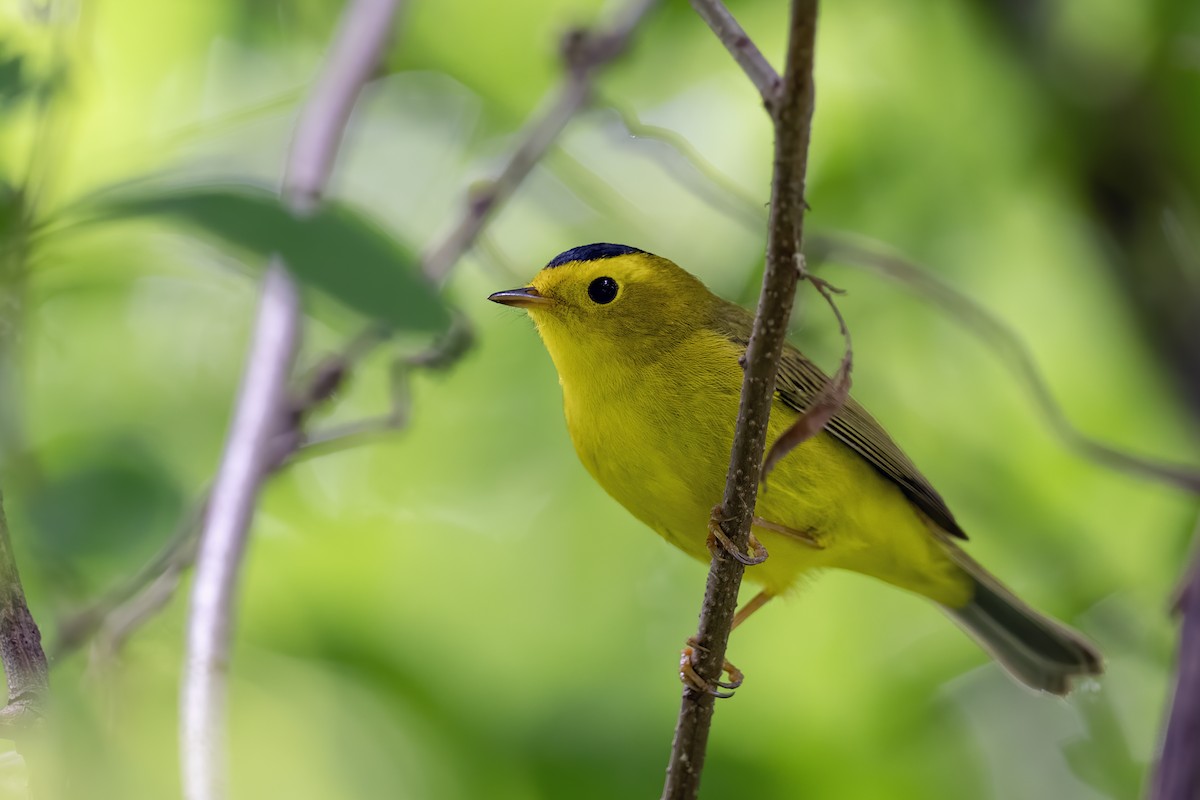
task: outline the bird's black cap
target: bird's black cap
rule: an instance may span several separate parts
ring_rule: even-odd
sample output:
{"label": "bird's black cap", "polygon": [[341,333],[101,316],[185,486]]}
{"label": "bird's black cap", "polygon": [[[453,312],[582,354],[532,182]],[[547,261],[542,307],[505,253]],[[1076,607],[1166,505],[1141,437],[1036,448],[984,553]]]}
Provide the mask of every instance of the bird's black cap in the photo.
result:
{"label": "bird's black cap", "polygon": [[571,262],[584,262],[595,261],[629,254],[644,253],[645,251],[626,245],[607,243],[593,243],[576,247],[559,254],[548,263],[545,268],[555,268]]}

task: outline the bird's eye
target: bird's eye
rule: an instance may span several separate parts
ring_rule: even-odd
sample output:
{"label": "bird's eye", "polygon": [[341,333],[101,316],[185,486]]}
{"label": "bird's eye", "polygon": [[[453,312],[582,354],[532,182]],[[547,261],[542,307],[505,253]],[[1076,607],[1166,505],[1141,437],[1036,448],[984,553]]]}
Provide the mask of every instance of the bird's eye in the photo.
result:
{"label": "bird's eye", "polygon": [[616,281],[610,277],[600,277],[591,282],[588,288],[588,295],[596,304],[606,304],[612,301],[616,296],[618,292],[618,285]]}

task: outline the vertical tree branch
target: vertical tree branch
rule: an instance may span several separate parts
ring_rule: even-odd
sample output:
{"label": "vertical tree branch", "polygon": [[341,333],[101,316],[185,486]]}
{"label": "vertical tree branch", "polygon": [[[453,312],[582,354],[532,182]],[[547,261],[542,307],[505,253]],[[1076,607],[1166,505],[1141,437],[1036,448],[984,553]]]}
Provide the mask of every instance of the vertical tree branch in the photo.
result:
{"label": "vertical tree branch", "polygon": [[[1149,796],[1150,800],[1195,800],[1200,794],[1200,727],[1200,553],[1193,555],[1193,560],[1175,607],[1181,618],[1180,639],[1176,680],[1159,759],[1154,769]],[[1200,541],[1200,522],[1192,541]]]}
{"label": "vertical tree branch", "polygon": [[19,576],[3,506],[3,496],[0,492],[0,652],[8,687],[7,703],[0,711],[0,737],[11,739],[43,716],[48,693],[48,670],[46,658],[42,650],[40,632],[28,608]]}
{"label": "vertical tree branch", "polygon": [[[226,676],[235,590],[250,525],[262,481],[278,450],[275,440],[289,420],[288,381],[300,337],[301,315],[298,289],[282,261],[275,257],[266,271],[256,325],[236,409],[201,536],[188,621],[187,652],[181,698],[181,749],[184,791],[187,800],[219,800],[227,796],[226,707]],[[359,92],[375,69],[390,38],[398,0],[356,0],[347,7],[323,71],[300,118],[290,153],[282,193],[296,213],[307,213],[314,209],[332,168],[344,128]]]}
{"label": "vertical tree branch", "polygon": [[[800,271],[807,155],[814,98],[812,76],[817,0],[792,0],[786,65],[778,96],[763,98],[772,115],[775,131],[775,150],[765,275],[752,334],[746,351],[741,399],[721,512],[725,534],[744,552],[748,544],[778,367]],[[744,568],[742,564],[722,554],[713,556],[695,640],[698,654],[694,667],[702,678],[712,681],[720,677]],[[714,707],[714,696],[685,687],[662,798],[668,800],[697,797]]]}
{"label": "vertical tree branch", "polygon": [[273,261],[265,277],[256,325],[238,402],[201,537],[189,612],[185,671],[181,695],[181,751],[185,797],[189,800],[217,800],[226,796],[225,693],[235,589],[249,529],[273,439],[281,425],[287,405],[287,383],[300,335],[299,292],[281,261]]}

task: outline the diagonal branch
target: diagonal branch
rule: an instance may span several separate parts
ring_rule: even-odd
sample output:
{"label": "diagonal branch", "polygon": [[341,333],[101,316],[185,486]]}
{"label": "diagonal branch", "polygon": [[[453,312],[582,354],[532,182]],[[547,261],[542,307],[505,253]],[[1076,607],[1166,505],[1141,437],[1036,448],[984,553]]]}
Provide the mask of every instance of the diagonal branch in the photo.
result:
{"label": "diagonal branch", "polygon": [[896,255],[881,245],[863,237],[832,233],[821,233],[810,238],[808,250],[813,262],[832,260],[868,269],[900,282],[935,304],[965,327],[975,332],[1001,359],[1028,389],[1041,416],[1064,445],[1084,458],[1109,469],[1155,481],[1194,493],[1200,493],[1200,468],[1128,452],[1086,435],[1075,426],[1055,399],[1045,379],[1038,370],[1029,349],[1012,329],[977,302],[906,259]]}
{"label": "diagonal branch", "polygon": [[[273,459],[276,437],[289,423],[288,381],[299,342],[301,323],[299,290],[282,261],[276,257],[266,272],[253,340],[234,417],[213,489],[200,542],[188,621],[187,650],[182,690],[180,739],[184,793],[187,800],[219,800],[227,796],[226,709],[226,680],[235,590],[258,494]],[[355,0],[346,8],[323,72],[301,116],[289,156],[283,189],[284,198],[298,214],[314,210],[333,166],[343,130],[359,93],[378,64],[389,40],[399,0]]]}
{"label": "diagonal branch", "polygon": [[[775,126],[775,152],[766,265],[758,308],[746,354],[740,405],[724,496],[720,508],[724,532],[738,550],[744,552],[748,546],[778,368],[801,267],[807,157],[814,100],[812,73],[817,7],[816,0],[792,0],[786,65],[778,104],[767,103]],[[714,681],[720,676],[745,566],[735,559],[713,555],[695,641],[698,655],[693,666],[703,680]],[[716,698],[688,687],[684,689],[663,795],[664,800],[692,799],[697,795]]]}
{"label": "diagonal branch", "polygon": [[766,107],[772,112],[782,86],[780,77],[737,21],[719,0],[691,0],[691,5],[716,35],[758,90]]}
{"label": "diagonal branch", "polygon": [[570,121],[592,101],[595,72],[623,54],[638,25],[659,0],[630,0],[609,28],[592,30],[579,29],[565,36],[562,49],[567,74],[544,102],[544,111],[526,126],[519,139],[519,145],[496,178],[482,188],[472,191],[468,199],[468,211],[445,237],[424,256],[424,272],[432,280],[441,284],[458,259],[473,246],[480,233],[499,206],[505,202],[546,154]]}

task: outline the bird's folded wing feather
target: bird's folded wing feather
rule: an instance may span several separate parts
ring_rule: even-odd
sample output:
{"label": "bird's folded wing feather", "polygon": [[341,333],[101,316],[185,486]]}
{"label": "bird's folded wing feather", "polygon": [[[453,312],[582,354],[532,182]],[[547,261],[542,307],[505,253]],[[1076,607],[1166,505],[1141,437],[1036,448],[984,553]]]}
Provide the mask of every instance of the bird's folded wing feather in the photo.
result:
{"label": "bird's folded wing feather", "polygon": [[[914,504],[934,523],[946,532],[963,539],[967,538],[943,499],[875,419],[851,397],[825,427],[826,431],[852,449],[886,477],[893,481]],[[789,344],[785,344],[777,379],[776,392],[783,403],[798,412],[805,412],[818,391],[829,379],[820,369]],[[752,319],[748,312],[733,304],[722,303],[716,314],[715,326],[744,350],[749,337]]]}

